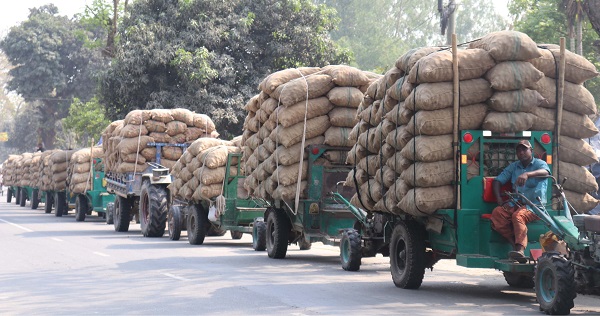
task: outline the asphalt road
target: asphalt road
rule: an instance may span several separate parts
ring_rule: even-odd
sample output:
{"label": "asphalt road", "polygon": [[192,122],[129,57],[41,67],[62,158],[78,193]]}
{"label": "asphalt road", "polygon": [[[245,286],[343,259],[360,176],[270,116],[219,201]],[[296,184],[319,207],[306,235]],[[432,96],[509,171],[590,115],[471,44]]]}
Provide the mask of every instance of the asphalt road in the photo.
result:
{"label": "asphalt road", "polygon": [[[224,237],[208,237],[202,246],[191,246],[184,235],[180,241],[170,241],[166,235],[162,238],[143,238],[138,225],[132,224],[128,233],[116,233],[112,226],[95,216],[88,216],[85,222],[76,222],[73,214],[59,218],[43,212],[43,204],[37,210],[6,203],[6,197],[0,197],[0,315],[40,314],[49,315],[78,315],[87,314],[118,315],[122,314],[169,315],[203,314],[210,315],[378,315],[392,314],[421,315],[441,314],[446,315],[540,315],[533,291],[513,289],[507,286],[500,272],[482,269],[465,269],[448,260],[439,262],[432,271],[427,270],[423,284],[419,290],[396,289],[391,280],[388,257],[365,258],[359,272],[345,272],[339,265],[339,249],[317,243],[309,251],[300,251],[296,245],[291,245],[284,260],[269,259],[266,252],[255,252],[251,247],[251,235],[246,235],[240,240],[232,240],[227,233]],[[600,298],[578,295],[572,314],[600,314]]]}

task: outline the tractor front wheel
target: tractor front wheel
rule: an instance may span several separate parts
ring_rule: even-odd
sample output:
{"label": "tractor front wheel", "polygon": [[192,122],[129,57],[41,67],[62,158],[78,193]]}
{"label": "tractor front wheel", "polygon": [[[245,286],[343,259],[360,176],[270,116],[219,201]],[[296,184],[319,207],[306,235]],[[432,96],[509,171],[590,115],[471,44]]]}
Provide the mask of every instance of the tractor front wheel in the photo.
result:
{"label": "tractor front wheel", "polygon": [[31,204],[31,209],[37,209],[39,205],[40,200],[39,197],[39,189],[35,189],[32,191]]}
{"label": "tractor front wheel", "polygon": [[279,259],[285,258],[288,246],[288,238],[290,230],[289,225],[289,221],[284,211],[283,210],[273,209],[267,216],[267,224],[266,222],[267,234],[266,243],[268,255],[270,258]]}
{"label": "tractor front wheel", "polygon": [[354,229],[346,229],[342,234],[340,245],[340,256],[342,268],[347,271],[358,271],[360,268],[362,256],[361,241],[361,237],[359,233]]}
{"label": "tractor front wheel", "polygon": [[114,204],[114,223],[115,231],[120,232],[127,232],[129,228],[129,225],[131,221],[131,212],[133,207],[133,203],[132,199],[126,198],[117,195]]}
{"label": "tractor front wheel", "polygon": [[114,202],[111,202],[107,204],[105,216],[107,225],[113,225],[114,223],[114,214],[115,206]]}
{"label": "tractor front wheel", "polygon": [[86,215],[89,209],[88,204],[87,197],[83,195],[79,194],[76,198],[76,202],[75,209],[76,213],[75,214],[75,220],[79,222],[85,221]]}
{"label": "tractor front wheel", "polygon": [[545,253],[538,259],[538,263],[535,269],[535,286],[536,298],[540,305],[540,309],[549,315],[564,315],[569,314],[574,305],[574,300],[577,294],[575,284],[574,268],[566,258],[557,253]]}
{"label": "tractor front wheel", "polygon": [[11,203],[12,199],[12,197],[13,193],[11,188],[9,186],[7,189],[7,194],[6,199],[7,203]]}
{"label": "tractor front wheel", "polygon": [[55,216],[58,217],[62,217],[64,212],[67,211],[68,205],[67,207],[66,194],[65,192],[55,192],[54,201],[56,205],[55,208]]}
{"label": "tractor front wheel", "polygon": [[390,259],[392,279],[395,285],[400,288],[407,289],[418,289],[422,282],[425,271],[425,248],[423,228],[418,223],[410,221],[400,221],[393,229],[390,245]]}
{"label": "tractor front wheel", "polygon": [[149,181],[145,181],[141,189],[139,213],[141,228],[142,233],[144,237],[163,237],[166,226],[168,207],[167,192],[163,186],[151,184]]}
{"label": "tractor front wheel", "polygon": [[54,201],[54,197],[52,193],[47,191],[45,193],[44,191],[45,197],[45,203],[44,210],[47,214],[51,213],[53,207]]}
{"label": "tractor front wheel", "polygon": [[262,251],[266,250],[266,223],[262,220],[255,220],[253,224],[253,229],[252,234],[253,242],[252,246],[255,251]]}
{"label": "tractor front wheel", "polygon": [[19,199],[19,204],[21,207],[25,207],[27,199],[28,199],[27,192],[25,189],[21,189],[20,200]]}
{"label": "tractor front wheel", "polygon": [[15,204],[18,205],[19,205],[20,201],[21,190],[18,186],[16,189],[16,192],[14,192],[15,198]]}
{"label": "tractor front wheel", "polygon": [[182,229],[181,212],[181,206],[174,205],[169,208],[167,215],[168,229],[169,239],[175,241],[180,239]]}
{"label": "tractor front wheel", "polygon": [[195,245],[199,245],[203,244],[205,238],[210,224],[208,220],[208,212],[200,204],[196,204],[189,207],[187,228],[188,236],[188,240],[190,244]]}

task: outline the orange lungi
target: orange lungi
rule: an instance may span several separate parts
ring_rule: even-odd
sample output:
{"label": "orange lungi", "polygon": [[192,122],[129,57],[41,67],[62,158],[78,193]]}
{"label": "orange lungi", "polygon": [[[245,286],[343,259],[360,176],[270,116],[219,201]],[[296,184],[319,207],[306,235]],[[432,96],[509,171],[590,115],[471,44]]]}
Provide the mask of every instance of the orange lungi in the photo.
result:
{"label": "orange lungi", "polygon": [[530,211],[524,206],[515,206],[511,207],[507,205],[505,207],[501,206],[497,206],[492,212],[491,221],[491,227],[512,243],[513,245],[518,244],[527,247],[528,240],[527,235],[527,228],[526,224],[539,219],[534,213]]}

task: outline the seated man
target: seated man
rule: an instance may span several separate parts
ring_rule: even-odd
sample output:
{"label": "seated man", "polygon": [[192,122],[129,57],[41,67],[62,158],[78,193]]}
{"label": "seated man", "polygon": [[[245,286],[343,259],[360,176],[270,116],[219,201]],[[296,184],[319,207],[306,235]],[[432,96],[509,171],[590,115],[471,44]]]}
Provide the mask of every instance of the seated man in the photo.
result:
{"label": "seated man", "polygon": [[504,202],[501,197],[500,186],[506,184],[509,180],[513,187],[535,204],[539,204],[537,197],[540,197],[543,204],[546,204],[547,188],[547,178],[534,178],[551,174],[550,173],[549,167],[545,161],[533,157],[532,147],[529,141],[525,140],[521,140],[516,147],[516,153],[518,161],[512,163],[505,168],[493,181],[493,189],[498,205],[492,212],[491,221],[491,227],[513,244],[513,251],[509,252],[509,258],[517,261],[523,263],[527,262],[524,252],[527,246],[527,228],[526,224],[539,219],[524,203]]}

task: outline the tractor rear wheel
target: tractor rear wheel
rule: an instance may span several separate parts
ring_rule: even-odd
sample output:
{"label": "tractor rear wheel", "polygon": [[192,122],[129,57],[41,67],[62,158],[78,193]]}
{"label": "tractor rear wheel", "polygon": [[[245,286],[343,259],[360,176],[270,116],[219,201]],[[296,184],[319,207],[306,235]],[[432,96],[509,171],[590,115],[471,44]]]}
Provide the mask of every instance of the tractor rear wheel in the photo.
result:
{"label": "tractor rear wheel", "polygon": [[253,249],[256,251],[262,251],[266,250],[266,223],[262,220],[255,220],[253,224],[253,230],[252,234],[253,240]]}
{"label": "tractor rear wheel", "polygon": [[362,256],[361,241],[361,237],[359,233],[354,229],[346,229],[342,234],[340,245],[340,256],[342,268],[347,271],[358,271],[360,268]]}
{"label": "tractor rear wheel", "polygon": [[85,221],[86,215],[88,211],[89,207],[87,197],[84,195],[80,194],[76,196],[75,215],[75,220],[79,222]]}
{"label": "tractor rear wheel", "polygon": [[13,193],[11,188],[9,186],[7,189],[7,195],[6,199],[7,203],[11,203],[12,199],[12,195]]}
{"label": "tractor rear wheel", "polygon": [[208,212],[199,204],[195,204],[189,207],[187,228],[188,236],[188,240],[190,244],[195,245],[199,245],[203,244],[205,238],[207,233],[208,228],[210,224],[208,220]]}
{"label": "tractor rear wheel", "polygon": [[113,225],[114,223],[114,214],[115,206],[114,202],[111,202],[107,204],[105,216],[107,225]]}
{"label": "tractor rear wheel", "polygon": [[45,197],[45,204],[44,209],[45,213],[49,214],[52,210],[54,202],[54,195],[50,192],[46,191],[45,193],[44,191]]}
{"label": "tractor rear wheel", "polygon": [[525,288],[530,289],[534,287],[534,283],[533,276],[531,275],[521,274],[504,271],[503,274],[506,281],[509,286],[517,288]]}
{"label": "tractor rear wheel", "polygon": [[144,237],[163,237],[166,226],[168,207],[167,192],[163,186],[151,184],[149,181],[144,181],[141,191],[140,200],[139,214],[141,230]]}
{"label": "tractor rear wheel", "polygon": [[535,286],[536,298],[540,305],[540,309],[549,315],[564,315],[569,314],[574,305],[574,300],[577,294],[575,284],[575,274],[573,266],[565,257],[557,253],[545,253],[538,259],[538,263],[535,269]]}
{"label": "tractor rear wheel", "polygon": [[425,261],[425,248],[423,227],[419,223],[408,221],[400,221],[393,229],[390,245],[390,259],[392,279],[395,285],[400,288],[407,289],[418,289],[422,282],[426,268]]}
{"label": "tractor rear wheel", "polygon": [[242,238],[243,236],[243,232],[236,231],[230,230],[230,234],[232,239],[234,240],[238,240]]}
{"label": "tractor rear wheel", "polygon": [[267,230],[267,234],[266,243],[268,255],[270,258],[279,259],[285,258],[288,246],[288,238],[290,230],[289,226],[290,226],[288,218],[283,210],[273,209],[268,213],[266,226]]}
{"label": "tractor rear wheel", "polygon": [[39,205],[40,200],[39,197],[39,189],[35,189],[32,191],[31,204],[31,209],[37,209]]}
{"label": "tractor rear wheel", "polygon": [[19,203],[20,207],[25,207],[27,199],[28,199],[27,195],[27,191],[25,189],[21,189],[21,191]]}
{"label": "tractor rear wheel", "polygon": [[169,239],[175,241],[180,239],[182,229],[181,212],[181,206],[174,205],[169,208],[167,215],[168,229]]}
{"label": "tractor rear wheel", "polygon": [[117,195],[114,204],[114,223],[115,231],[120,232],[127,232],[129,228],[129,225],[131,221],[131,213],[133,205],[133,199],[125,198]]}
{"label": "tractor rear wheel", "polygon": [[15,196],[15,204],[18,205],[20,204],[20,198],[21,192],[21,188],[17,187],[16,189]]}
{"label": "tractor rear wheel", "polygon": [[62,217],[64,212],[67,210],[68,206],[67,207],[66,197],[66,193],[64,192],[55,192],[54,201],[56,205],[55,206],[55,216],[58,217]]}

